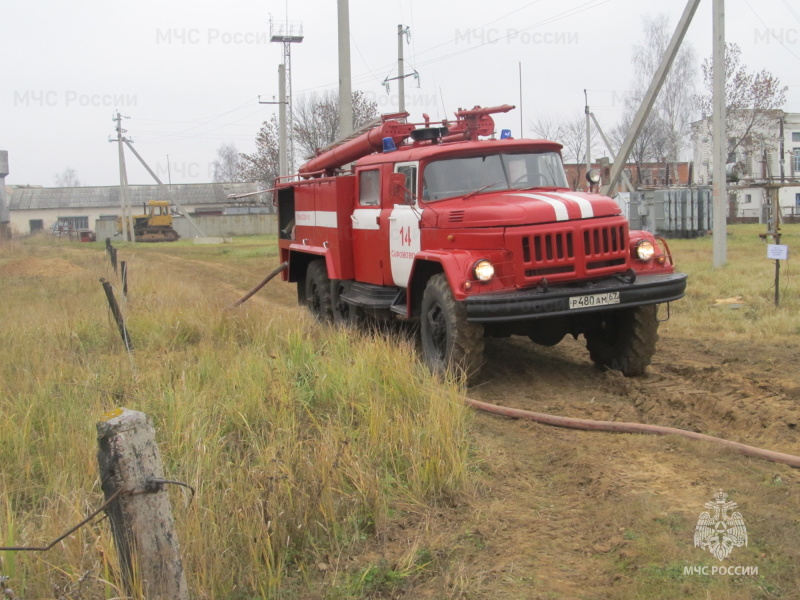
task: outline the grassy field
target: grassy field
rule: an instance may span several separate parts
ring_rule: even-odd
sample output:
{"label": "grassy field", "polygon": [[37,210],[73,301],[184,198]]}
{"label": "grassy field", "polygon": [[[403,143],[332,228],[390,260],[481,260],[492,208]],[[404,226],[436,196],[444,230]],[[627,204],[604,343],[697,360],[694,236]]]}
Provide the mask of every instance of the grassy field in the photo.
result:
{"label": "grassy field", "polygon": [[[225,306],[278,264],[275,238],[246,238],[221,246],[195,246],[190,243],[120,245],[120,258],[131,263],[131,297],[122,304],[135,350],[129,356],[124,350],[97,280],[105,276],[120,291],[101,244],[68,244],[41,237],[0,246],[0,287],[3,291],[0,341],[0,545],[41,545],[55,538],[102,502],[96,463],[96,421],[118,405],[148,413],[154,421],[168,478],[184,481],[198,489],[192,504],[179,488],[170,491],[192,597],[242,600],[260,598],[339,600],[416,597],[428,579],[449,568],[437,598],[494,598],[492,586],[505,585],[514,598],[566,598],[553,591],[534,596],[525,590],[543,577],[544,567],[530,578],[498,570],[499,584],[475,566],[516,549],[494,547],[505,521],[494,516],[528,467],[536,481],[522,483],[517,513],[550,514],[556,496],[575,506],[582,486],[601,485],[608,495],[611,484],[595,458],[625,443],[632,456],[671,456],[655,438],[590,438],[547,429],[522,468],[508,458],[525,447],[477,446],[474,416],[462,406],[463,389],[434,379],[418,364],[412,342],[321,327],[293,308],[255,300],[232,312]],[[730,227],[728,266],[710,269],[711,238],[669,242],[681,270],[690,274],[689,292],[662,329],[662,340],[695,340],[700,346],[795,343],[800,330],[800,294],[792,259],[781,266],[781,307],[773,306],[773,264],[758,236],[764,226]],[[0,552],[0,571],[20,598],[121,598],[115,554],[107,521],[97,521],[44,553]],[[675,597],[704,588],[704,582],[680,580],[681,559],[692,547],[671,539],[677,520],[660,512],[674,497],[650,495],[623,505],[608,500],[594,514],[632,522],[621,535],[629,556],[612,558],[604,569],[623,574],[610,582],[607,591],[631,578],[630,564],[643,563],[629,589],[640,591],[634,597]],[[782,578],[759,597],[788,597],[793,575],[778,564],[797,555],[797,545],[781,533],[785,547],[770,557]],[[787,226],[783,242],[800,248],[800,226]],[[691,443],[667,442],[671,452],[698,454]],[[639,403],[634,382],[624,387],[623,403]],[[769,489],[797,496],[786,475],[782,488],[767,480]],[[665,463],[655,458],[641,463],[667,477]],[[723,597],[729,583],[711,582],[712,597]],[[449,546],[459,553],[461,562],[444,565]],[[179,260],[180,271],[166,268],[165,253]],[[378,543],[392,546],[391,558],[373,551]],[[720,457],[699,452],[699,461],[718,465]],[[603,541],[587,563],[604,561]],[[435,531],[449,520],[458,521],[447,534]],[[715,301],[741,296],[735,308]],[[746,468],[750,477],[761,477],[760,467]],[[580,378],[597,377],[587,365]],[[763,510],[777,510],[776,497]],[[774,525],[789,525],[791,514]],[[530,537],[520,529],[520,545]]]}
{"label": "grassy field", "polygon": [[[352,565],[345,558],[397,513],[446,500],[464,489],[469,468],[468,412],[460,402],[457,387],[438,383],[415,362],[411,344],[317,327],[306,318],[285,318],[259,309],[228,312],[197,284],[163,277],[157,266],[137,262],[129,301],[123,305],[135,351],[127,356],[108,313],[98,278],[114,279],[101,246],[44,245],[33,241],[0,247],[0,288],[4,290],[0,342],[0,540],[6,545],[48,543],[102,502],[96,466],[95,423],[104,412],[117,406],[143,411],[153,418],[169,477],[194,485],[198,495],[190,508],[181,492],[171,492],[193,598],[303,597],[309,575],[326,571],[330,588],[341,590],[340,598],[359,597],[368,586],[390,586],[426,568],[424,549],[410,548],[404,560],[380,570],[388,580],[376,583],[375,565]],[[107,523],[96,523],[79,531],[48,553],[0,553],[0,573],[7,575],[20,598],[117,598],[116,561]],[[234,261],[262,256],[271,246],[209,248],[175,245],[174,251]],[[121,249],[123,255],[147,249]]]}
{"label": "grassy field", "polygon": [[[669,242],[680,271],[690,274],[687,297],[680,304],[679,311],[690,318],[680,319],[680,327],[688,330],[696,327],[705,328],[712,334],[733,338],[740,336],[750,339],[800,334],[800,273],[795,269],[793,253],[800,251],[800,225],[784,225],[781,243],[790,246],[789,261],[781,261],[779,307],[774,306],[775,261],[767,259],[767,243],[758,237],[766,230],[764,225],[737,225],[730,227],[727,239],[727,264],[718,269],[710,269],[713,243],[711,236],[688,240],[673,240]],[[724,306],[715,306],[716,300],[739,297],[743,299],[734,309]]]}

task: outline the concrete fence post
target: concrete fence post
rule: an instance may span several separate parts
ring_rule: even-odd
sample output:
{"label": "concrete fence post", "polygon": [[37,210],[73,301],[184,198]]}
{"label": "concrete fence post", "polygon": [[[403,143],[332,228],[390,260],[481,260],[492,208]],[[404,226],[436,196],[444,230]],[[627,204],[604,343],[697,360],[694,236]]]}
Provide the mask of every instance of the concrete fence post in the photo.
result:
{"label": "concrete fence post", "polygon": [[97,424],[99,450],[98,459],[102,489],[107,500],[119,492],[118,497],[106,510],[109,517],[124,582],[128,594],[150,600],[189,600],[168,494],[163,488],[163,468],[152,423],[144,413],[121,408],[105,414]]}

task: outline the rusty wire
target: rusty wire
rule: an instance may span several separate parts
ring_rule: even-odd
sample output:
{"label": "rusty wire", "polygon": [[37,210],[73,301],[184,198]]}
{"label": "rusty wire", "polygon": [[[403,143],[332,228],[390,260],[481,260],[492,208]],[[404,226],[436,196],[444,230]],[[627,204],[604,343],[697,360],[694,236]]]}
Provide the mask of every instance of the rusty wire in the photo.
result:
{"label": "rusty wire", "polygon": [[132,496],[142,494],[163,491],[161,486],[164,484],[170,484],[182,486],[188,488],[192,493],[189,503],[191,506],[191,502],[195,495],[195,489],[191,485],[178,481],[155,478],[151,478],[146,481],[144,490],[131,491],[120,489],[115,492],[98,508],[80,522],[71,528],[47,545],[43,546],[0,546],[0,551],[30,551],[43,552],[48,551],[60,542],[87,524],[119,497],[124,494]]}
{"label": "rusty wire", "polygon": [[122,494],[126,491],[119,489],[110,498],[83,520],[47,545],[38,547],[30,546],[6,547],[0,547],[0,551],[36,551],[43,552],[49,550],[58,543],[88,523],[98,514],[106,508]]}

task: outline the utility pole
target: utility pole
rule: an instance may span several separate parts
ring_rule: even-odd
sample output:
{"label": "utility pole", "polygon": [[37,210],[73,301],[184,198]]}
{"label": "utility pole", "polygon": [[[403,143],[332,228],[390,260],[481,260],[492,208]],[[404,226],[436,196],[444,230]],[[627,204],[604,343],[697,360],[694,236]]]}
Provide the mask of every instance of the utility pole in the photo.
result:
{"label": "utility pole", "polygon": [[785,158],[784,135],[785,137],[784,128],[784,116],[782,115],[779,119],[780,133],[780,137],[779,150],[780,154],[779,159],[780,171],[781,183],[785,183]]}
{"label": "utility pole", "polygon": [[284,139],[283,152],[286,163],[284,170],[279,174],[287,175],[290,170],[294,171],[294,145],[293,136],[287,136],[286,131],[293,121],[291,67],[291,44],[300,43],[304,40],[302,22],[289,22],[287,13],[287,20],[283,23],[275,23],[270,18],[271,42],[281,43],[283,47],[283,61],[279,68],[279,85],[282,89],[280,103],[282,118]]}
{"label": "utility pole", "polygon": [[[123,240],[135,243],[135,236],[128,192],[128,184],[125,161],[123,142],[127,143],[129,141],[122,135],[127,131],[122,128],[122,114],[117,110],[116,116],[111,119],[116,122],[119,167],[120,179],[120,201],[122,213],[122,228]],[[115,141],[109,139],[109,143]]]}
{"label": "utility pole", "polygon": [[338,49],[339,83],[339,132],[342,139],[350,136],[353,132],[353,118],[350,49],[349,18],[349,0],[338,0]]}
{"label": "utility pole", "polygon": [[288,175],[288,157],[289,155],[287,145],[287,111],[286,82],[286,71],[285,64],[280,64],[278,68],[279,78],[279,172],[279,176],[284,176]]}
{"label": "utility pole", "polygon": [[10,211],[7,203],[6,196],[5,178],[9,173],[8,152],[4,150],[0,150],[0,242],[7,240],[11,240],[10,221]]}
{"label": "utility pole", "polygon": [[522,68],[521,61],[518,62],[519,86],[519,105],[520,127],[520,131],[518,137],[520,139],[524,138],[523,119],[523,112],[522,89]]}
{"label": "utility pole", "polygon": [[290,152],[287,146],[287,108],[288,104],[286,90],[286,70],[284,64],[279,64],[278,70],[279,76],[279,100],[274,102],[274,96],[272,101],[261,101],[259,95],[259,104],[279,104],[279,176],[282,177],[288,175],[288,168]]}
{"label": "utility pole", "polygon": [[720,267],[726,264],[727,242],[727,200],[726,177],[727,147],[725,115],[726,100],[725,95],[725,82],[726,78],[725,53],[724,0],[713,0],[713,18],[712,22],[713,40],[713,81],[712,114],[713,166],[713,184],[712,188],[713,214],[712,228],[713,234],[713,267]]}
{"label": "utility pole", "polygon": [[399,112],[405,112],[405,94],[403,44],[403,36],[409,32],[409,28],[405,27],[401,24],[398,24],[397,28],[398,38],[398,104]]}
{"label": "utility pole", "polygon": [[585,100],[585,118],[586,140],[586,172],[587,176],[591,168],[591,130],[590,109],[588,103],[588,97],[587,90],[584,88]]}
{"label": "utility pole", "polygon": [[388,94],[390,90],[389,81],[398,80],[398,113],[405,113],[405,78],[411,76],[419,81],[419,75],[417,71],[412,68],[413,72],[407,75],[405,73],[405,66],[403,46],[403,37],[405,36],[407,43],[410,39],[410,28],[398,23],[397,30],[398,42],[397,65],[398,73],[396,77],[388,77],[384,79],[383,84],[386,88]]}

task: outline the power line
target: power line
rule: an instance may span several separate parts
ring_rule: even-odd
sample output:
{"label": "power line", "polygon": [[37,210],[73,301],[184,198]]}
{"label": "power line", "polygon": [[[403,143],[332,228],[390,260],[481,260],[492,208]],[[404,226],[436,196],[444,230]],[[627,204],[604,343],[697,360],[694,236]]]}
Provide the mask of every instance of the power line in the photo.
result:
{"label": "power line", "polygon": [[[475,49],[510,37],[526,31],[565,19],[598,7],[612,0],[589,0],[582,4],[559,13],[520,30],[516,30],[504,36],[459,51],[453,52],[418,63],[417,66],[429,65]],[[472,28],[470,30],[479,30],[540,1],[534,1],[501,17]],[[325,84],[302,89],[298,93],[312,92],[316,90],[334,87],[339,84],[335,82]],[[457,42],[455,38],[438,44],[417,53],[421,55],[428,53],[437,48]],[[353,85],[370,81],[371,75],[363,73],[352,78]],[[392,61],[375,70],[385,71],[392,68],[396,62]]]}
{"label": "power line", "polygon": [[234,108],[218,114],[211,115],[207,117],[200,117],[196,119],[182,120],[167,120],[157,119],[137,118],[137,121],[146,122],[169,123],[179,124],[190,123],[196,123],[199,121],[209,121],[218,118],[247,107],[251,107],[253,102],[251,97],[247,101],[239,105]]}
{"label": "power line", "polygon": [[[744,2],[764,27],[765,31],[769,31],[769,29],[764,21],[761,17],[753,8],[750,4],[748,0],[743,0]],[[800,57],[792,51],[789,47],[785,45],[782,39],[776,37],[775,39],[779,42],[781,46],[795,58],[800,61]]]}
{"label": "power line", "polygon": [[787,9],[798,22],[800,22],[800,15],[796,12],[795,11],[788,2],[787,0],[781,0],[781,1]]}

